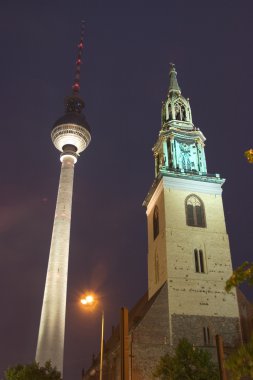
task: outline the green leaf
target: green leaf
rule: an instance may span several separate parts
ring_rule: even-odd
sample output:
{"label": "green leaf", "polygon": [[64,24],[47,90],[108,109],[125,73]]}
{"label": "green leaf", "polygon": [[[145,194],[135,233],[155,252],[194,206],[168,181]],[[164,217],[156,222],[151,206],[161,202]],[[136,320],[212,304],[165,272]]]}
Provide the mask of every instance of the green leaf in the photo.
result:
{"label": "green leaf", "polygon": [[30,364],[23,365],[19,364],[13,367],[7,369],[4,374],[4,379],[2,380],[62,380],[60,372],[54,367],[52,367],[52,365],[50,361],[45,363],[45,366],[40,366],[39,363],[34,362]]}
{"label": "green leaf", "polygon": [[160,358],[160,360],[153,375],[157,378],[158,377],[162,380],[219,380],[219,376],[217,366],[213,363],[211,359],[211,355],[206,351],[202,349],[196,348],[189,343],[186,339],[182,339],[176,348],[174,355],[172,355],[169,353]]}

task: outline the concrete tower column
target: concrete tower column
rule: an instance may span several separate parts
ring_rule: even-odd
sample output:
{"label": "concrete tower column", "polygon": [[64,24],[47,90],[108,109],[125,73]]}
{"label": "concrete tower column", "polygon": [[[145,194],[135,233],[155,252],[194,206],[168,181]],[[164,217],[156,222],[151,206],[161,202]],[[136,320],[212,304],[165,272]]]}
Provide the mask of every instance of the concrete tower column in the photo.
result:
{"label": "concrete tower column", "polygon": [[50,360],[62,374],[63,368],[64,334],[65,328],[66,300],[69,251],[72,199],[74,171],[74,165],[76,161],[76,157],[69,155],[63,155],[61,158],[62,163],[59,186],[55,214],[51,243],[48,266],[44,295],[40,324],[38,341],[36,355],[36,361],[43,365],[46,361]]}
{"label": "concrete tower column", "polygon": [[56,208],[50,250],[47,274],[40,323],[36,355],[36,361],[43,365],[49,360],[63,375],[64,344],[67,287],[68,265],[70,236],[74,167],[78,156],[86,149],[90,142],[91,138],[89,126],[82,111],[84,107],[84,103],[82,99],[79,95],[80,85],[80,69],[82,52],[84,45],[83,32],[84,34],[84,23],[82,23],[81,39],[78,45],[78,54],[76,64],[76,73],[74,83],[72,87],[72,95],[65,99],[65,114],[54,123],[51,133],[52,141],[54,145],[61,153],[61,160],[62,164],[59,185]]}

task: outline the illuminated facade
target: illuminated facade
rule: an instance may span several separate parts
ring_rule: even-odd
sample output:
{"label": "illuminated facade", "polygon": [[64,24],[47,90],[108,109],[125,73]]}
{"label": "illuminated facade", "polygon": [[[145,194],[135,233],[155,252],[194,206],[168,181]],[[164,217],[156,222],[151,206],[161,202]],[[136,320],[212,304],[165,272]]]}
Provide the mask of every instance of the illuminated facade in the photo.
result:
{"label": "illuminated facade", "polygon": [[169,327],[167,340],[172,346],[178,343],[179,338],[186,337],[197,346],[214,344],[213,337],[218,333],[224,337],[225,344],[230,346],[240,341],[240,335],[239,312],[236,292],[226,293],[224,286],[225,282],[230,276],[232,272],[232,267],[229,243],[226,227],[222,199],[222,186],[225,181],[219,174],[208,174],[204,149],[205,145],[205,138],[201,131],[193,125],[191,110],[189,101],[183,97],[177,80],[177,74],[173,64],[170,70],[170,79],[168,96],[162,107],[162,124],[158,139],[153,149],[155,161],[155,181],[144,203],[147,208],[148,232],[148,288],[149,300],[166,282],[168,295],[168,313]]}
{"label": "illuminated facade", "polygon": [[[177,79],[175,67],[171,64],[168,96],[162,106],[161,130],[153,149],[155,164],[155,179],[144,202],[146,208],[148,232],[148,291],[137,303],[129,313],[129,363],[130,379],[139,380],[151,380],[157,363],[162,356],[174,350],[180,339],[185,338],[198,347],[207,349],[216,361],[217,355],[215,335],[222,336],[226,353],[240,344],[242,337],[247,340],[253,325],[248,325],[253,309],[249,302],[238,292],[225,293],[225,283],[232,273],[232,266],[228,235],[226,229],[222,198],[222,186],[225,181],[217,174],[208,174],[205,153],[205,136],[193,123],[189,100],[183,97]],[[106,350],[103,373],[103,380],[120,380],[120,336],[118,326],[106,343]],[[98,357],[83,376],[83,380],[99,380],[99,362]]]}
{"label": "illuminated facade", "polygon": [[83,28],[82,31],[81,40],[78,47],[78,55],[75,82],[73,86],[73,95],[67,98],[65,106],[65,115],[56,121],[53,127],[51,135],[52,141],[57,149],[61,152],[61,170],[53,228],[43,302],[40,323],[36,355],[36,361],[42,365],[50,359],[53,365],[63,374],[63,365],[64,341],[68,268],[71,215],[74,171],[74,166],[80,153],[86,149],[91,139],[89,127],[84,116],[81,112],[84,107],[84,101],[78,96],[79,90],[80,68],[83,45]]}

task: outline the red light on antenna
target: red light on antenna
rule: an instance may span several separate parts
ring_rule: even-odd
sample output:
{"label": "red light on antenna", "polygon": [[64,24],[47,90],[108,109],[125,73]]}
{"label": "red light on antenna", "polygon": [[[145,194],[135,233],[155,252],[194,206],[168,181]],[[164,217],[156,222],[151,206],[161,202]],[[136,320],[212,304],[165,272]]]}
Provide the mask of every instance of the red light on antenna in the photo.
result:
{"label": "red light on antenna", "polygon": [[77,65],[81,64],[81,59],[78,59],[76,62]]}
{"label": "red light on antenna", "polygon": [[76,91],[80,89],[80,85],[77,83],[75,83],[72,87],[74,91]]}
{"label": "red light on antenna", "polygon": [[78,46],[78,48],[82,49],[84,45],[83,44],[81,41]]}

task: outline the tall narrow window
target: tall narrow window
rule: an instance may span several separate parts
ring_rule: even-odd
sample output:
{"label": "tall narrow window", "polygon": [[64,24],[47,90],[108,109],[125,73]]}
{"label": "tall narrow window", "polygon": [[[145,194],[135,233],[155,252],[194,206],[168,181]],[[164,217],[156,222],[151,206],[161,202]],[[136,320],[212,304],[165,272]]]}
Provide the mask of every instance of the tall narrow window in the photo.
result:
{"label": "tall narrow window", "polygon": [[155,283],[157,284],[159,281],[159,261],[157,252],[155,252]]}
{"label": "tall narrow window", "polygon": [[203,327],[203,333],[204,341],[204,345],[210,345],[211,343],[211,336],[209,327]]}
{"label": "tall narrow window", "polygon": [[203,273],[205,272],[204,268],[204,264],[203,251],[201,250],[199,250],[199,260],[200,268],[200,272]]}
{"label": "tall narrow window", "polygon": [[188,226],[201,227],[206,227],[205,216],[204,207],[203,203],[200,198],[195,195],[191,195],[186,198],[186,203],[185,201],[186,207],[186,222]]}
{"label": "tall narrow window", "polygon": [[187,121],[186,120],[186,110],[185,106],[182,102],[178,101],[177,101],[174,106],[175,114],[176,121],[177,120]]}
{"label": "tall narrow window", "polygon": [[182,120],[185,121],[186,121],[186,113],[185,106],[182,105],[181,108]]}
{"label": "tall narrow window", "polygon": [[153,236],[154,240],[155,240],[159,233],[159,213],[158,208],[159,207],[155,206],[153,214]]}
{"label": "tall narrow window", "polygon": [[158,208],[159,207],[155,206],[153,216],[153,228],[154,240],[156,239],[159,234],[159,213]]}
{"label": "tall narrow window", "polygon": [[194,249],[194,253],[195,271],[198,273],[205,273],[204,256],[203,252],[202,250]]}
{"label": "tall narrow window", "polygon": [[172,120],[172,113],[171,108],[171,104],[169,104],[168,107],[168,119],[171,120]]}
{"label": "tall narrow window", "polygon": [[196,272],[197,272],[201,271],[199,269],[199,265],[198,250],[196,249],[194,249],[194,254],[195,264],[195,268]]}

